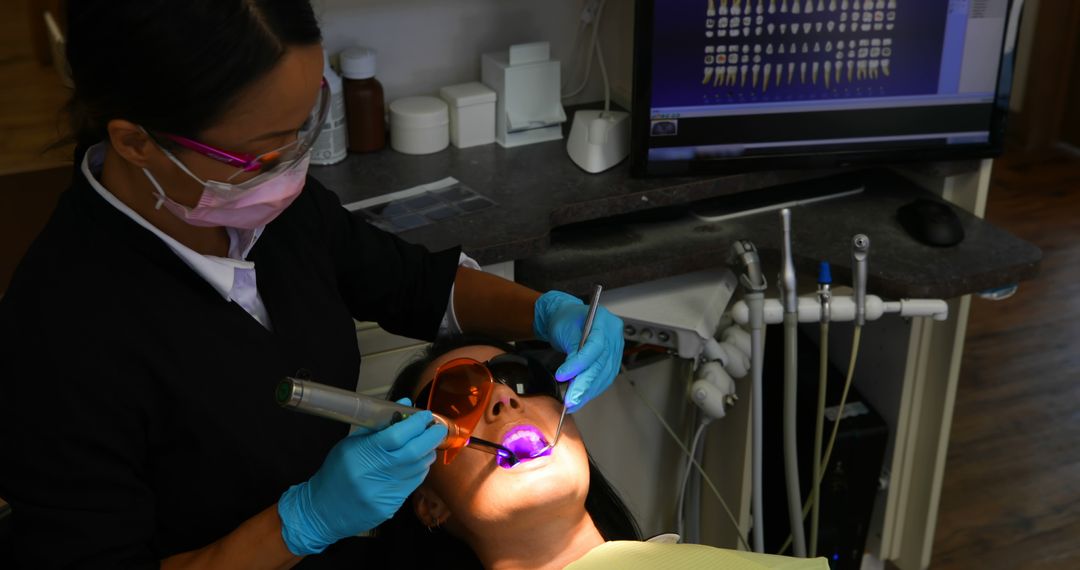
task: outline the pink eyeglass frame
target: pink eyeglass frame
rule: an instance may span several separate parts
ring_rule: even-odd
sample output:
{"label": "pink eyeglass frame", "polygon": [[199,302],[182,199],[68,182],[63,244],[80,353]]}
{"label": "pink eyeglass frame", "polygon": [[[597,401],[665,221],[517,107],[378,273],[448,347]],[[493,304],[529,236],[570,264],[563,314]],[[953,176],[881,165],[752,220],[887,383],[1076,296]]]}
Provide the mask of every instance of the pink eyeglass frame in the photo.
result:
{"label": "pink eyeglass frame", "polygon": [[[265,169],[269,165],[274,165],[284,150],[299,143],[299,139],[277,149],[257,155],[232,152],[217,148],[183,136],[159,132],[158,135],[182,147],[207,157],[240,169],[244,172],[251,172]],[[320,87],[323,104],[319,119],[319,130],[321,128],[329,108],[329,101],[330,95],[328,81],[323,77]]]}

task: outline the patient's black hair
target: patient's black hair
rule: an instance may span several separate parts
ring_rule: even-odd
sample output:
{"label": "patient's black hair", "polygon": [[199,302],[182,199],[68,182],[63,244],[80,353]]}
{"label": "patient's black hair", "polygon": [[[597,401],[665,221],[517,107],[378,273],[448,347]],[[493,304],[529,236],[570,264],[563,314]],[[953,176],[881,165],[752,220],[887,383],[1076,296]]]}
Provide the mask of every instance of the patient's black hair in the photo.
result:
{"label": "patient's black hair", "polygon": [[[392,518],[378,527],[375,533],[392,551],[406,556],[405,565],[436,564],[454,568],[482,568],[481,563],[466,543],[453,536],[442,528],[430,530],[416,517],[410,503],[406,502]],[[604,540],[641,540],[641,534],[636,522],[623,501],[589,455],[590,484],[584,504]],[[394,400],[410,396],[420,380],[420,375],[430,362],[449,352],[468,346],[489,346],[544,361],[543,355],[537,352],[517,349],[508,343],[484,337],[464,335],[440,339],[418,358],[401,371],[387,394],[387,399]]]}

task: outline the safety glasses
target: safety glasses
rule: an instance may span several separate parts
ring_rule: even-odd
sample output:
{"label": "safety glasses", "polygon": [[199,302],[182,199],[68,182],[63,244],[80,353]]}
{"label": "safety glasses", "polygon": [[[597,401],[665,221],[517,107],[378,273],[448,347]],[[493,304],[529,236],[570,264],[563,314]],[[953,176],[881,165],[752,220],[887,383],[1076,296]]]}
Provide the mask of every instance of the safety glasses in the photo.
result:
{"label": "safety glasses", "polygon": [[[469,358],[455,358],[438,367],[432,380],[421,389],[416,398],[417,403],[426,402],[426,409],[452,420],[467,434],[471,434],[483,416],[488,405],[496,382],[507,386],[520,396],[546,395],[561,401],[558,383],[549,371],[536,361],[521,355],[508,353],[497,356],[485,363]],[[449,464],[468,442],[468,436],[463,436],[461,441],[446,442],[451,444],[449,448],[444,450],[444,463]]]}
{"label": "safety glasses", "polygon": [[226,151],[182,136],[154,131],[154,136],[171,142],[183,148],[231,166],[237,167],[237,171],[221,182],[231,182],[238,177],[253,172],[259,173],[253,178],[245,180],[241,183],[244,187],[256,185],[260,182],[290,168],[307,154],[319,136],[329,112],[331,99],[330,87],[325,78],[323,78],[317,100],[309,116],[298,132],[296,139],[276,149],[258,155]]}

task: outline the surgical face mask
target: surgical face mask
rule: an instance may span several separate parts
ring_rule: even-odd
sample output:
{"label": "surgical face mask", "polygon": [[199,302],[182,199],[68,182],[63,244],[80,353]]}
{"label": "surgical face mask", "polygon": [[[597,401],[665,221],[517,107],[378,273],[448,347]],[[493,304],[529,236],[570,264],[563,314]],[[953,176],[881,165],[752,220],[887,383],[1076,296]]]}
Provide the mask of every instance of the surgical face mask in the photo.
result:
{"label": "surgical face mask", "polygon": [[158,198],[156,208],[164,207],[179,218],[194,226],[207,227],[223,226],[244,229],[254,229],[264,226],[273,220],[293,202],[303,189],[309,164],[310,155],[306,154],[290,164],[281,165],[259,176],[257,180],[236,184],[201,179],[193,173],[169,151],[162,149],[168,158],[188,175],[203,185],[203,190],[195,207],[188,207],[178,203],[168,197],[157,180],[147,169],[143,168],[143,172],[155,187]]}

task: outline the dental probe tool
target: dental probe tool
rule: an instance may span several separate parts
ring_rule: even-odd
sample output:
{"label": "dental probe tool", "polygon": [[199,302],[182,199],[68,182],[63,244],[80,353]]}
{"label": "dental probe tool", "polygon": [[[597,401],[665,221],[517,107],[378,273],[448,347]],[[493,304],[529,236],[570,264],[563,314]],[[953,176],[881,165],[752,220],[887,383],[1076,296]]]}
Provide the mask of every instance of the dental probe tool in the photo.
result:
{"label": "dental probe tool", "polygon": [[853,286],[856,306],[855,321],[856,326],[863,326],[866,321],[866,291],[868,252],[870,245],[870,239],[865,234],[858,234],[853,237],[852,246],[852,264]]}
{"label": "dental probe tool", "polygon": [[763,343],[763,305],[767,282],[762,272],[758,253],[753,243],[747,240],[738,240],[732,246],[732,255],[745,267],[745,274],[741,276],[740,280],[745,290],[744,301],[749,305],[749,320],[751,336],[752,414],[752,528],[753,551],[764,554],[763,464]]}
{"label": "dental probe tool", "polygon": [[[602,289],[602,285],[596,285],[592,296],[583,329],[583,331],[578,350],[583,349],[590,333],[592,328]],[[566,414],[566,410],[565,393],[563,399],[563,407],[553,440],[546,446],[537,451],[530,456],[532,458],[539,457],[553,449],[560,436]]]}
{"label": "dental probe tool", "polygon": [[798,301],[796,287],[796,278],[791,247],[790,209],[784,208],[780,213],[783,226],[781,295],[784,303],[784,349],[783,446],[786,484],[790,524],[794,538],[793,552],[796,557],[806,557],[805,535],[801,513],[802,500],[799,484],[797,453],[796,399],[797,393],[797,347]]}
{"label": "dental probe tool", "polygon": [[[275,394],[278,404],[285,408],[358,426],[373,431],[380,430],[423,410],[311,381],[287,377],[278,384]],[[474,437],[451,420],[433,412],[433,422],[447,427],[449,433],[437,449],[458,448],[463,446],[501,457],[512,466],[520,461],[516,454],[504,446]]]}

